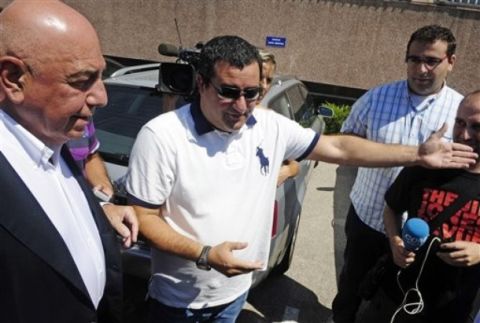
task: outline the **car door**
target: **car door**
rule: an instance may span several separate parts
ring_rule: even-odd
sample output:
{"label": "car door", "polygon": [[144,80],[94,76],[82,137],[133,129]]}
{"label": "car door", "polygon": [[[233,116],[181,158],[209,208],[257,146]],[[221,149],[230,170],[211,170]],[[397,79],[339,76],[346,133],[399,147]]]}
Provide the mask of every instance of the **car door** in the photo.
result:
{"label": "car door", "polygon": [[[288,270],[293,252],[295,237],[297,231],[301,209],[301,205],[305,192],[307,175],[309,174],[310,161],[302,161],[300,164],[300,170],[297,176],[289,179],[277,188],[274,210],[274,219],[269,263],[269,267],[275,273],[280,274]],[[300,81],[292,80],[276,85],[281,88],[275,96],[268,102],[267,106],[278,113],[290,119],[295,120],[295,113],[299,111],[304,106],[308,92]],[[299,195],[297,186],[301,188],[301,194]]]}

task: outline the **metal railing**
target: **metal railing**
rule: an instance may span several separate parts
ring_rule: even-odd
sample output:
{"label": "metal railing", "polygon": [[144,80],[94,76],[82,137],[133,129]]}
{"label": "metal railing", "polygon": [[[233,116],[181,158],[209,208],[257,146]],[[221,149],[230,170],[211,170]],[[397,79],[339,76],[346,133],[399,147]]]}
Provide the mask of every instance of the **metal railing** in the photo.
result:
{"label": "metal railing", "polygon": [[480,9],[480,0],[397,0],[400,1],[406,1],[420,3],[427,3],[444,5],[448,5],[462,7],[468,7],[478,9]]}
{"label": "metal railing", "polygon": [[462,5],[475,5],[480,6],[480,0],[443,0],[440,2],[446,3],[444,4]]}

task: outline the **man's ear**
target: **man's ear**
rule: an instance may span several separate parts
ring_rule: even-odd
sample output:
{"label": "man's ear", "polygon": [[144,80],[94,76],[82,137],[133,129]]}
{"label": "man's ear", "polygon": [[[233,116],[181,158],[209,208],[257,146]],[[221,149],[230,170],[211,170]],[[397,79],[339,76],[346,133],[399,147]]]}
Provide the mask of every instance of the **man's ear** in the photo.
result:
{"label": "man's ear", "polygon": [[0,99],[2,102],[6,99],[14,104],[19,104],[23,101],[24,97],[24,86],[26,74],[26,67],[24,63],[19,59],[14,57],[7,56],[0,58]]}
{"label": "man's ear", "polygon": [[205,88],[205,83],[203,77],[199,74],[197,74],[196,79],[197,89],[198,87],[199,92],[203,91]]}
{"label": "man's ear", "polygon": [[452,71],[456,61],[456,56],[457,55],[453,54],[449,57],[448,58],[449,66],[448,70],[451,72]]}

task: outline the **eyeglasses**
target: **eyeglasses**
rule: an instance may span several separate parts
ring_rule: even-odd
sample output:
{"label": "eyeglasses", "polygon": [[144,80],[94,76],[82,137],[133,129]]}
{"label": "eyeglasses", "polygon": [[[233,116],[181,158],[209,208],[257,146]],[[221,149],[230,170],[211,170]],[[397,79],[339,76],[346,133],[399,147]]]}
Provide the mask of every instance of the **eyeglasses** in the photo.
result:
{"label": "eyeglasses", "polygon": [[414,55],[410,55],[406,57],[406,62],[410,64],[421,64],[421,63],[425,64],[425,65],[428,70],[432,70],[436,67],[444,60],[449,56],[447,54],[444,58],[428,57],[430,56],[424,57]]}
{"label": "eyeglasses", "polygon": [[259,86],[255,87],[251,87],[243,89],[237,87],[229,86],[224,85],[218,86],[211,82],[211,84],[216,91],[219,98],[223,100],[232,102],[238,100],[242,95],[246,101],[252,101],[257,100],[260,94],[261,89]]}

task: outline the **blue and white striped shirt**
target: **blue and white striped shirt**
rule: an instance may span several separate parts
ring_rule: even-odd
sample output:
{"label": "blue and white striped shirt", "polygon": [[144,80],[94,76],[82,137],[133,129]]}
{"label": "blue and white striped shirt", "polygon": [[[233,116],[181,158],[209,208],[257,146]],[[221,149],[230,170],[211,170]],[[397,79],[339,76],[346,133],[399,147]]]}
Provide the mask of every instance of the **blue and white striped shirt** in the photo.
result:
{"label": "blue and white striped shirt", "polygon": [[[463,96],[445,85],[440,92],[426,97],[415,95],[408,90],[407,80],[403,80],[387,84],[371,89],[356,101],[349,116],[342,126],[342,132],[355,134],[377,142],[408,145],[417,145],[425,141],[432,133],[440,128],[445,121],[448,125],[448,129],[445,135],[445,139],[452,141],[452,131],[458,106]],[[384,232],[383,215],[385,193],[400,171],[401,167],[393,168],[359,168],[357,175],[350,197],[353,205],[361,220],[367,225],[380,232]]]}

